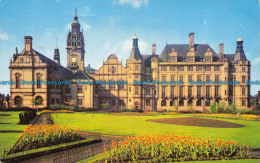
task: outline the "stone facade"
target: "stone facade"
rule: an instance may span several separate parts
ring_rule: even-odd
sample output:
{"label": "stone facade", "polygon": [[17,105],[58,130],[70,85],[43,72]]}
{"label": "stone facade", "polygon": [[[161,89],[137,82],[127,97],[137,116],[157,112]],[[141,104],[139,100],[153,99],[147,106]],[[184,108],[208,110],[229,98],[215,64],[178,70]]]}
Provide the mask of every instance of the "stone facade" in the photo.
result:
{"label": "stone facade", "polygon": [[[126,61],[126,66],[122,65],[122,61],[119,61],[115,54],[111,54],[97,71],[89,66],[84,67],[84,42],[83,31],[80,31],[80,24],[76,14],[71,25],[73,29],[68,33],[67,40],[67,69],[60,65],[59,49],[57,47],[54,52],[54,60],[49,59],[32,48],[32,37],[28,36],[25,37],[25,49],[19,54],[17,49],[10,63],[10,79],[17,83],[10,86],[10,103],[11,107],[23,106],[34,107],[47,107],[51,105],[60,105],[69,99],[73,101],[75,105],[82,107],[87,107],[102,108],[101,103],[110,103],[110,109],[135,108],[146,110],[173,110],[177,107],[181,110],[185,110],[190,105],[196,109],[201,111],[208,110],[210,103],[215,102],[236,103],[240,110],[249,106],[250,90],[250,85],[246,85],[246,81],[250,79],[250,61],[247,60],[243,50],[243,40],[239,38],[237,41],[237,48],[235,54],[224,54],[224,44],[219,44],[219,52],[217,53],[207,44],[195,44],[194,39],[194,33],[190,33],[188,38],[189,44],[166,44],[160,55],[156,54],[156,44],[152,44],[152,54],[144,55],[140,53],[138,45],[138,38],[134,36],[132,49],[130,56]],[[70,82],[70,85],[49,85],[41,84],[27,85],[21,84],[21,80],[32,81],[57,81]],[[190,80],[197,81],[222,81],[226,82],[231,81],[239,81],[240,85],[214,84],[191,84]],[[120,81],[126,84],[112,85],[107,84],[79,85],[78,80],[95,82],[100,81]],[[134,83],[137,81],[146,82],[146,84],[138,83]],[[169,84],[165,82],[175,82],[175,84]],[[152,82],[164,82],[159,84]]]}

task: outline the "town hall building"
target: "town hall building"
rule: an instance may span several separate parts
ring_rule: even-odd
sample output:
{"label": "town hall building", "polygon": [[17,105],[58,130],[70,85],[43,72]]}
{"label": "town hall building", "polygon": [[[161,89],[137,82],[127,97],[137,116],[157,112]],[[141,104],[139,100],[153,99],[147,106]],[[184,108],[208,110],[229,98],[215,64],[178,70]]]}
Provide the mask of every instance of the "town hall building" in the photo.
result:
{"label": "town hall building", "polygon": [[[138,38],[134,35],[132,49],[124,67],[115,54],[111,54],[97,71],[89,66],[85,66],[85,46],[83,32],[81,29],[77,14],[75,14],[70,30],[67,36],[67,67],[63,67],[60,63],[60,55],[58,47],[54,50],[54,58],[50,59],[37,51],[33,47],[33,38],[30,36],[25,36],[25,48],[19,53],[17,49],[10,62],[10,80],[15,81],[15,85],[10,85],[10,107],[22,107],[41,108],[58,105],[68,104],[75,105],[80,107],[105,109],[100,105],[104,103],[109,103],[109,109],[120,109],[124,108],[150,110],[173,110],[176,106],[181,110],[185,110],[189,106],[194,106],[195,109],[203,111],[208,110],[211,103],[216,102],[223,102],[229,104],[234,102],[240,110],[249,106],[250,90],[250,85],[246,85],[246,81],[250,79],[250,61],[248,61],[243,50],[243,41],[240,37],[236,42],[237,46],[234,54],[224,54],[224,43],[219,44],[219,51],[215,52],[208,44],[196,44],[194,40],[194,33],[190,33],[188,39],[188,44],[166,44],[160,55],[156,53],[156,44],[152,44],[151,54],[145,55],[140,52],[138,45]],[[110,84],[105,85],[97,84],[79,84],[78,80],[87,82],[104,81],[126,81],[127,84]],[[239,84],[218,84],[219,81],[226,82],[239,81]],[[28,81],[35,81],[35,84],[25,84],[21,82],[25,80]],[[135,81],[145,81],[149,84],[135,84]],[[51,81],[51,83],[40,83],[40,81]],[[190,81],[197,81],[198,84],[191,84]],[[175,84],[166,83],[162,81],[168,81]],[[202,84],[203,80],[209,83]],[[160,85],[154,81],[162,82]],[[210,81],[217,83],[213,85]]]}

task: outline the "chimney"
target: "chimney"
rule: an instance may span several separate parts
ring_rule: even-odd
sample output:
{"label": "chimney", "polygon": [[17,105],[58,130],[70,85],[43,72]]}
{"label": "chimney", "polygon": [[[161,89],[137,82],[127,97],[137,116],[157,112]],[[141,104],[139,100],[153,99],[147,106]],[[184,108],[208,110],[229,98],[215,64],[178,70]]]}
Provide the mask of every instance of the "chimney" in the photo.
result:
{"label": "chimney", "polygon": [[25,51],[31,51],[32,49],[32,37],[30,36],[25,36]]}
{"label": "chimney", "polygon": [[221,43],[219,45],[219,54],[221,55],[225,54],[224,53],[223,49],[224,45],[225,44]]}
{"label": "chimney", "polygon": [[192,31],[189,35],[189,46],[190,48],[194,47],[194,33]]}
{"label": "chimney", "polygon": [[154,42],[152,45],[152,55],[155,55],[156,53],[156,44]]}

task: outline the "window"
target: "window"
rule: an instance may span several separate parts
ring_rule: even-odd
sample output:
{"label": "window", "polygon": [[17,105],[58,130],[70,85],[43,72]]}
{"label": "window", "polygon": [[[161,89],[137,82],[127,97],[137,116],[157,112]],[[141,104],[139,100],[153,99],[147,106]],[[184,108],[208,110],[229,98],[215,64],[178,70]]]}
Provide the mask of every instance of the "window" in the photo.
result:
{"label": "window", "polygon": [[146,106],[150,106],[150,99],[146,99]]}
{"label": "window", "polygon": [[197,81],[200,82],[201,80],[201,76],[197,76]]}
{"label": "window", "polygon": [[162,87],[162,98],[165,98],[165,88],[167,87],[163,86]]}
{"label": "window", "polygon": [[229,70],[227,69],[229,68],[225,67],[225,71]]}
{"label": "window", "polygon": [[193,105],[193,101],[192,100],[188,100],[188,105],[191,106]]}
{"label": "window", "polygon": [[215,81],[218,82],[219,80],[219,76],[215,76]]}
{"label": "window", "polygon": [[166,106],[166,100],[162,100],[161,102],[161,106]]}
{"label": "window", "polygon": [[175,67],[174,66],[170,66],[170,71],[175,71]]}
{"label": "window", "polygon": [[245,100],[242,100],[242,106],[245,106]]}
{"label": "window", "polygon": [[14,76],[16,76],[16,81],[15,85],[16,83],[16,88],[20,88],[21,81],[20,77],[22,76],[18,73]]}
{"label": "window", "polygon": [[180,81],[183,82],[183,76],[180,76]]}
{"label": "window", "polygon": [[175,102],[173,101],[175,100],[171,100],[170,102],[170,106],[173,106]]}
{"label": "window", "polygon": [[161,71],[167,71],[167,66],[161,66]]}
{"label": "window", "polygon": [[245,72],[245,67],[242,67],[242,72]]}
{"label": "window", "polygon": [[135,71],[138,71],[139,70],[139,66],[137,65],[135,65]]}
{"label": "window", "polygon": [[180,97],[184,97],[183,92],[183,86],[180,86],[179,89],[179,95]]}
{"label": "window", "polygon": [[184,71],[184,66],[179,66],[179,71]]}
{"label": "window", "polygon": [[201,98],[201,86],[198,86],[197,89],[197,98]]}
{"label": "window", "polygon": [[146,87],[146,95],[150,95],[150,87]]}
{"label": "window", "polygon": [[206,100],[205,104],[206,106],[210,106],[210,100]]}
{"label": "window", "polygon": [[56,104],[60,104],[60,99],[58,98],[56,98]]}
{"label": "window", "polygon": [[192,86],[189,86],[188,89],[188,97],[192,97]]}
{"label": "window", "polygon": [[205,62],[211,62],[211,57],[205,57]]}
{"label": "window", "polygon": [[123,84],[119,84],[118,87],[119,90],[123,90],[124,89],[124,85]]}
{"label": "window", "polygon": [[220,71],[220,66],[214,66],[214,71]]}
{"label": "window", "polygon": [[150,67],[146,67],[146,73],[150,73]]}
{"label": "window", "polygon": [[193,62],[193,57],[187,57],[187,62]]}
{"label": "window", "polygon": [[69,85],[66,85],[65,88],[65,93],[70,93],[71,91],[71,89]]}
{"label": "window", "polygon": [[193,71],[193,66],[188,66],[187,69],[187,71]]}
{"label": "window", "polygon": [[246,82],[246,77],[244,76],[242,76],[242,82]]}
{"label": "window", "polygon": [[24,58],[22,56],[20,59],[20,63],[23,63],[24,62]]}
{"label": "window", "polygon": [[182,100],[179,101],[179,106],[184,106],[184,101]]}
{"label": "window", "polygon": [[114,106],[115,106],[115,99],[112,99],[111,101],[111,105]]}
{"label": "window", "polygon": [[245,87],[243,87],[242,90],[242,95],[245,95]]}
{"label": "window", "polygon": [[209,82],[210,78],[210,76],[206,76],[206,82]]}
{"label": "window", "polygon": [[197,106],[201,106],[201,100],[197,100],[196,106],[197,104]]}
{"label": "window", "polygon": [[166,81],[166,76],[162,76],[162,81]]}
{"label": "window", "polygon": [[174,82],[174,76],[171,76],[171,81]]}
{"label": "window", "polygon": [[211,71],[211,66],[206,66],[206,71]]}
{"label": "window", "polygon": [[139,93],[139,88],[137,87],[135,87],[135,94],[138,95]]}
{"label": "window", "polygon": [[110,84],[109,87],[110,90],[115,90],[115,84]]}
{"label": "window", "polygon": [[41,96],[37,96],[35,99],[35,105],[42,105],[42,97]]}
{"label": "window", "polygon": [[83,99],[78,99],[77,103],[79,104],[77,105],[82,105],[83,103]]}
{"label": "window", "polygon": [[22,98],[20,96],[16,96],[14,99],[14,101],[15,105],[20,106],[22,105]]}
{"label": "window", "polygon": [[131,87],[129,87],[129,92],[131,92]]}
{"label": "window", "polygon": [[192,76],[188,76],[188,81],[190,82],[192,80]]}
{"label": "window", "polygon": [[140,77],[137,75],[135,75],[135,79],[138,79]]}
{"label": "window", "polygon": [[82,93],[82,85],[78,85],[78,93]]}
{"label": "window", "polygon": [[51,98],[51,103],[50,101],[51,105],[55,105],[55,98]]}
{"label": "window", "polygon": [[202,66],[196,66],[196,71],[202,71]]}
{"label": "window", "polygon": [[218,98],[219,96],[219,87],[217,85],[215,88],[215,98]]}
{"label": "window", "polygon": [[174,96],[174,86],[171,86],[171,98],[175,97]]}
{"label": "window", "polygon": [[208,85],[206,88],[206,98],[210,98],[210,87]]}

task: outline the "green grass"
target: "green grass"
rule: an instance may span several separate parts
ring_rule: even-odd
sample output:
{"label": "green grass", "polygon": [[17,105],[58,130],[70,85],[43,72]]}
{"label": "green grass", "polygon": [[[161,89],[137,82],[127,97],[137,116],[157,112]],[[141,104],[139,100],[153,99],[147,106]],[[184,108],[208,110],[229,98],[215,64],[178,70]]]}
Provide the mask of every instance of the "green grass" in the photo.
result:
{"label": "green grass", "polygon": [[[156,133],[157,134],[171,134],[182,135],[180,134],[189,135],[193,135],[197,137],[207,138],[216,139],[214,138],[226,139],[230,141],[236,141],[240,144],[245,144],[251,147],[256,148],[260,148],[260,121],[254,121],[223,119],[225,121],[237,123],[245,125],[247,127],[239,128],[217,128],[203,127],[187,126],[179,125],[163,124],[145,121],[149,119],[171,118],[173,115],[169,115],[147,116],[120,116],[105,114],[97,114],[77,113],[69,114],[61,113],[59,114],[52,114],[55,123],[59,125],[63,125],[69,127],[74,127],[79,128],[83,131],[99,133],[113,135],[139,135]],[[175,115],[173,117],[185,117],[185,115]]]}
{"label": "green grass", "polygon": [[[20,112],[0,112],[1,113],[5,113],[12,114],[9,116],[0,116],[0,131],[6,130],[12,130],[23,131],[26,127],[28,125],[20,125],[18,124],[19,120],[19,113],[22,113]],[[21,133],[17,133],[13,132],[2,133],[0,132],[0,158],[2,158],[3,154],[5,148],[9,148],[13,146],[19,138],[21,135]]]}

